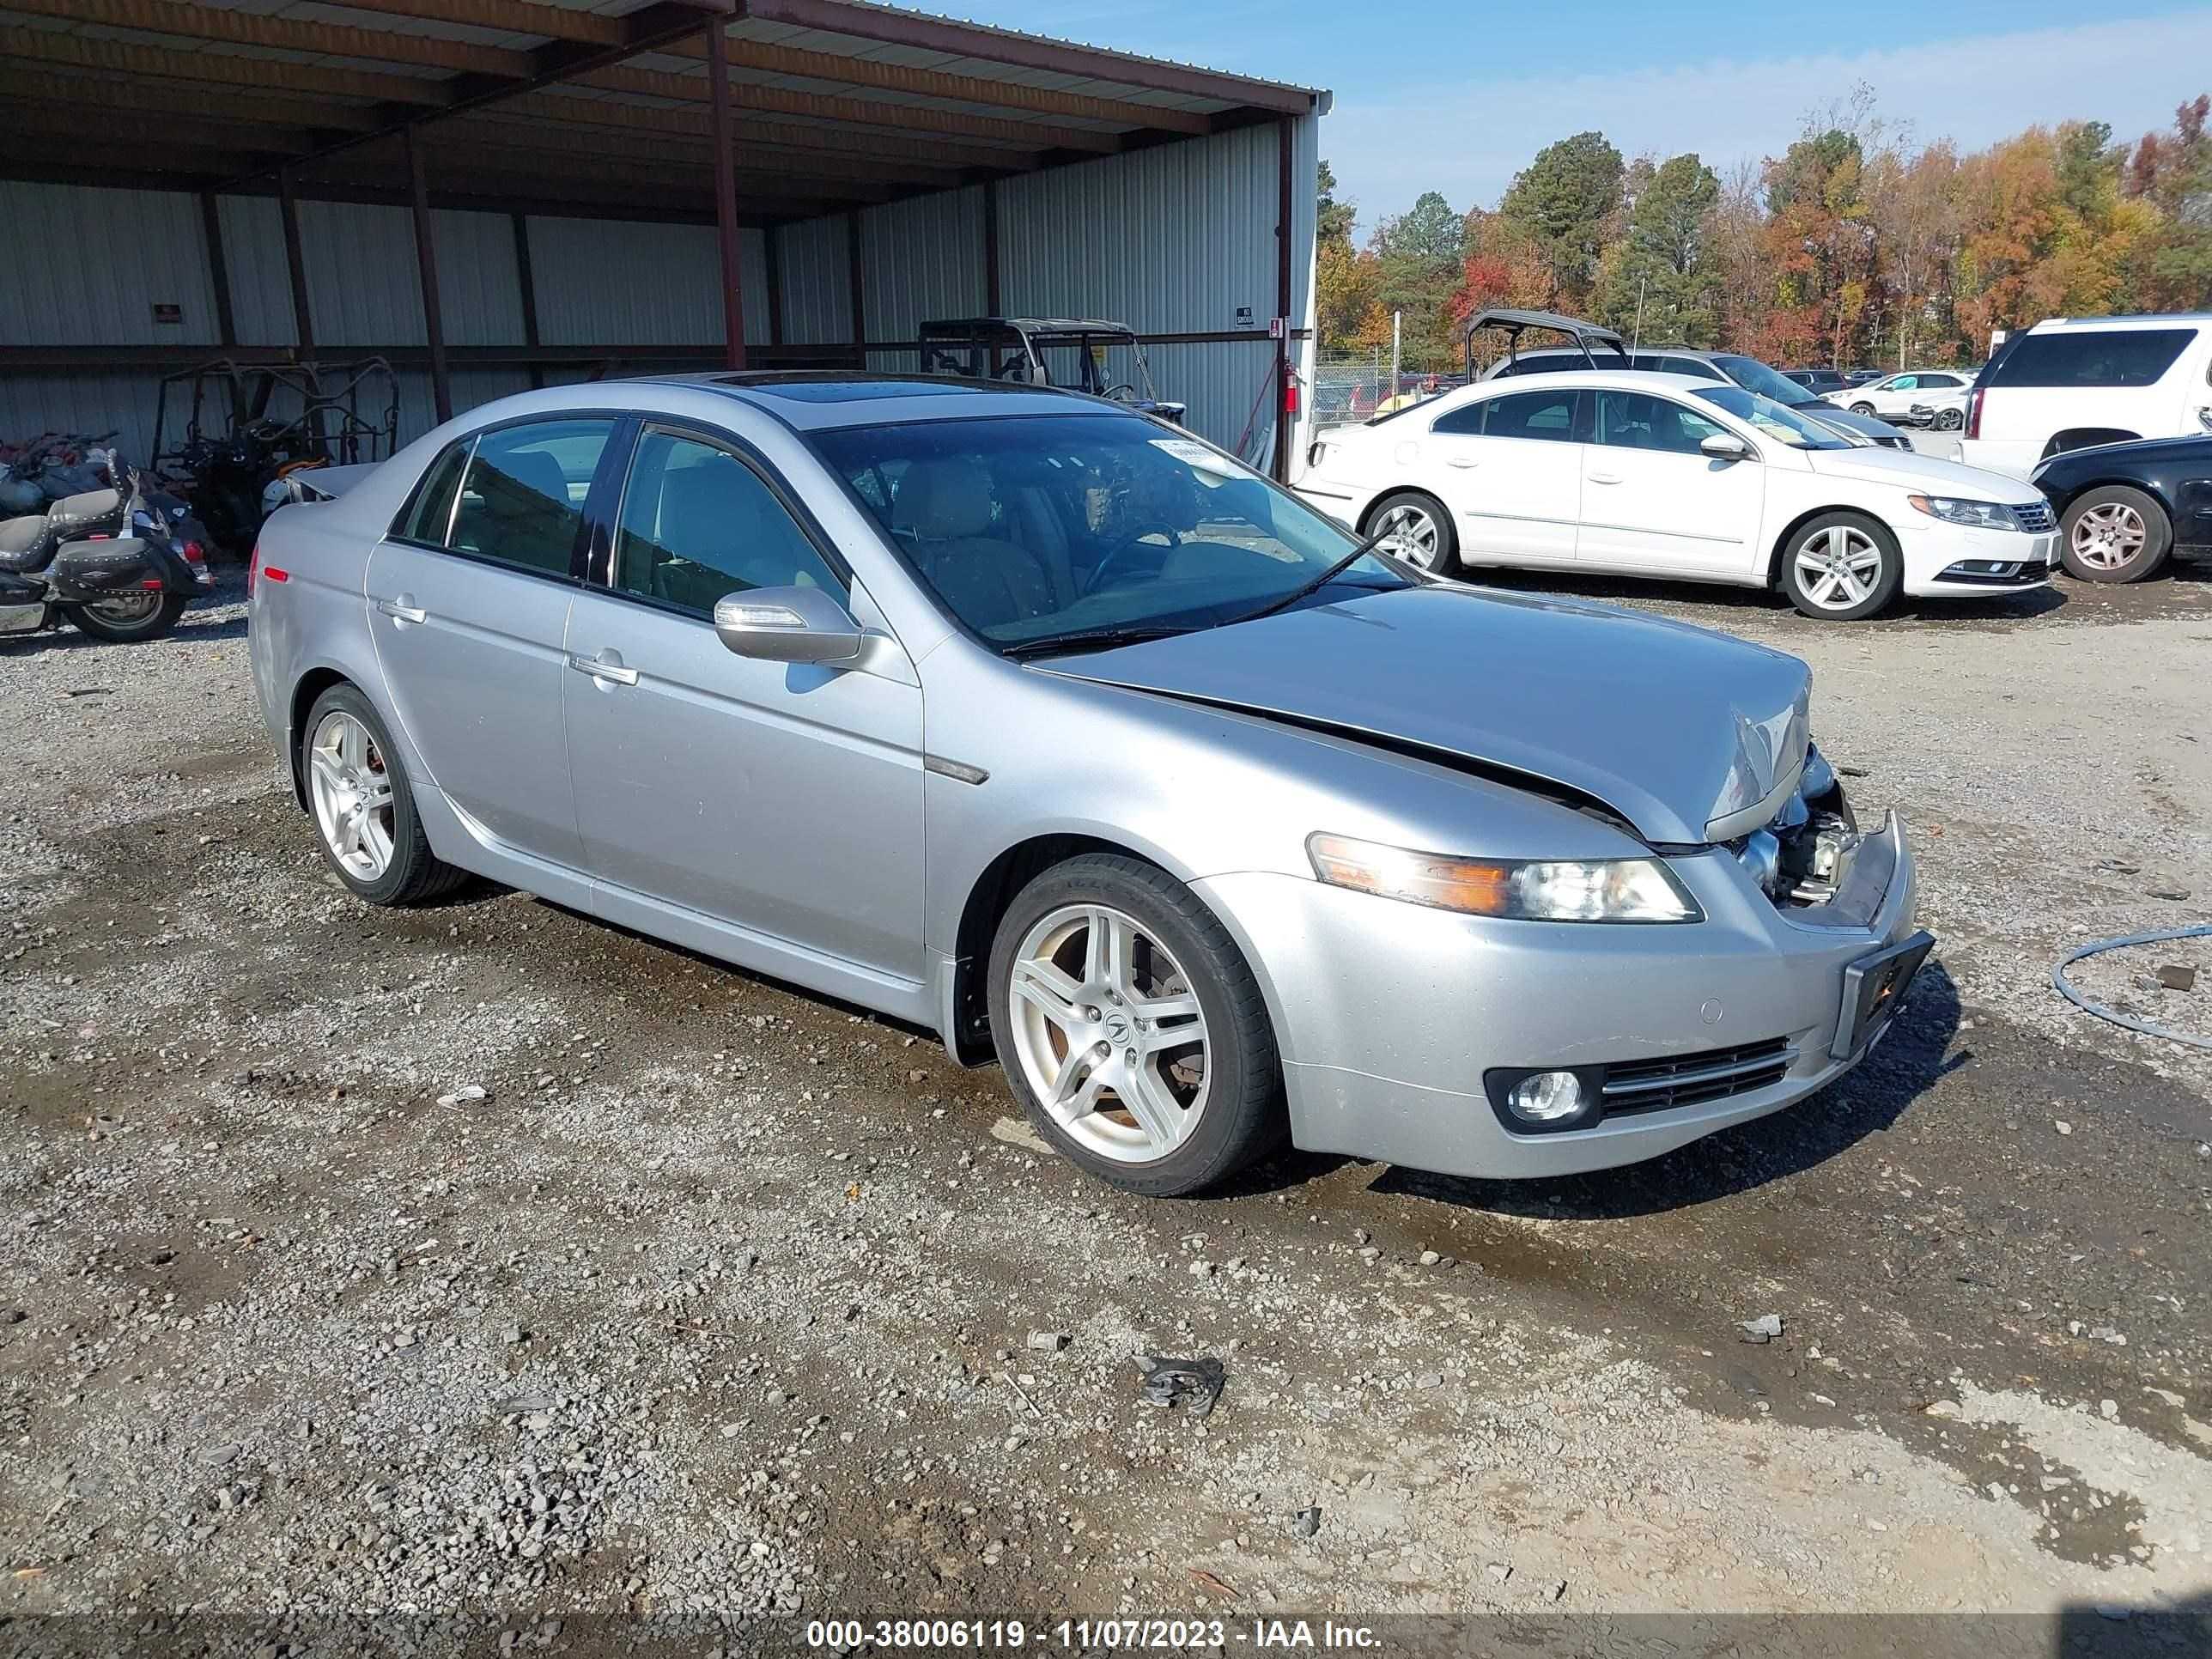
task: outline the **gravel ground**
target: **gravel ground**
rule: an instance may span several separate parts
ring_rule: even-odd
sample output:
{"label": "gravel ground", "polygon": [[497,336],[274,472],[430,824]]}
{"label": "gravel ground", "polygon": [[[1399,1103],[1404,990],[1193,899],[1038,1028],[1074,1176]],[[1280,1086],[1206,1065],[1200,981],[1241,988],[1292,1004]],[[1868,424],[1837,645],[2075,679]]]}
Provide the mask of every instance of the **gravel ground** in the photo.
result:
{"label": "gravel ground", "polygon": [[[2051,963],[2074,942],[2207,918],[2212,787],[2203,690],[2212,597],[2203,565],[2136,589],[2084,588],[1823,628],[1753,595],[1585,587],[1791,649],[1816,667],[1816,729],[1861,805],[1907,817],[1941,952],[1893,1038],[1843,1086],[1790,1112],[1614,1175],[1509,1186],[1291,1155],[1217,1200],[1124,1200],[1041,1152],[991,1071],[960,1072],[926,1036],[489,888],[412,914],[360,908],[325,875],[254,726],[235,582],[163,643],[126,650],[60,635],[0,644],[0,689],[14,720],[0,800],[0,1613],[318,1614],[488,1609],[512,1620],[629,1612],[860,1613],[1676,1613],[2088,1609],[2185,1643],[2212,1611],[2212,1058],[2090,1019],[2050,989]],[[2142,975],[2212,953],[2172,946],[2083,964],[2084,987],[2166,1023],[2212,1034],[2212,971],[2191,992],[2145,989]],[[1220,1357],[1227,1388],[1210,1417],[1139,1401],[1135,1352]]]}

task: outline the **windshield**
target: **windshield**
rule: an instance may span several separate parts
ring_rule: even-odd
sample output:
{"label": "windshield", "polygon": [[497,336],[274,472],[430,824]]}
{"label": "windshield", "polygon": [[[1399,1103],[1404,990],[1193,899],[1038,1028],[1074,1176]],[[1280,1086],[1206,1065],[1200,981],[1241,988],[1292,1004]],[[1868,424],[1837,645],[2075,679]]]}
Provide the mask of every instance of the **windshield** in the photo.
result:
{"label": "windshield", "polygon": [[1711,361],[1739,386],[1790,408],[1803,407],[1820,401],[1815,394],[1804,386],[1789,380],[1759,360],[1739,355],[1716,355]]}
{"label": "windshield", "polygon": [[1693,395],[1752,425],[1758,432],[1798,448],[1820,450],[1848,449],[1854,447],[1848,441],[1774,399],[1734,386],[1699,388]]}
{"label": "windshield", "polygon": [[[1146,419],[1101,413],[918,422],[817,432],[813,441],[924,582],[967,628],[1001,648],[1039,649],[1072,635],[1184,631],[1218,625],[1291,599],[1356,550],[1358,539],[1237,461]],[[1370,554],[1353,562],[1320,591],[1413,586],[1413,578],[1389,561]]]}

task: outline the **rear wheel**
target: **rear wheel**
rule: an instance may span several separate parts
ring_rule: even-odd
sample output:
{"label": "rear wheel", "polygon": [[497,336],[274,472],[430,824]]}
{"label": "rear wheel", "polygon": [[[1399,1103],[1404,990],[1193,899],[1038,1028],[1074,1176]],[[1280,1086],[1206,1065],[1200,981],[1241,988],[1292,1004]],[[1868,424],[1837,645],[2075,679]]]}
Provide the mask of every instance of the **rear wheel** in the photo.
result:
{"label": "rear wheel", "polygon": [[67,616],[81,631],[107,642],[125,643],[148,641],[163,636],[173,628],[188,604],[190,596],[149,590],[68,607]]}
{"label": "rear wheel", "polygon": [[2126,486],[2106,485],[2088,490],[2069,503],[2062,517],[2063,561],[2068,571],[2079,579],[2095,582],[2124,583],[2141,580],[2153,574],[2165,561],[2172,545],[2172,522],[2159,501],[2146,492]]}
{"label": "rear wheel", "polygon": [[1785,547],[1782,562],[1783,586],[1792,604],[1806,616],[1826,620],[1855,621],[1873,616],[1891,602],[1902,581],[1902,555],[1893,532],[1877,520],[1860,514],[1841,511],[1819,515],[1793,532]]}
{"label": "rear wheel", "polygon": [[988,975],[994,1043],[1014,1093],[1042,1133],[1064,1155],[1111,1185],[1150,1196],[1186,1195],[1214,1185],[1271,1149],[1284,1134],[1282,1086],[1276,1043],[1256,982],[1226,930],[1185,885],[1156,867],[1120,854],[1083,854],[1045,871],[1025,887],[999,923]]}
{"label": "rear wheel", "polygon": [[1945,408],[1936,411],[1931,421],[1932,429],[1939,431],[1954,431],[1960,428],[1964,422],[1964,413],[1957,408]]}
{"label": "rear wheel", "polygon": [[381,720],[366,698],[350,685],[340,684],[323,693],[308,716],[302,741],[301,768],[325,860],[346,887],[362,900],[382,907],[422,903],[450,891],[465,878],[465,872],[436,859],[421,824],[408,779]]}
{"label": "rear wheel", "polygon": [[1380,549],[1422,569],[1443,575],[1454,572],[1459,562],[1455,532],[1449,514],[1437,500],[1419,491],[1399,491],[1383,498],[1367,520],[1367,533],[1381,538]]}

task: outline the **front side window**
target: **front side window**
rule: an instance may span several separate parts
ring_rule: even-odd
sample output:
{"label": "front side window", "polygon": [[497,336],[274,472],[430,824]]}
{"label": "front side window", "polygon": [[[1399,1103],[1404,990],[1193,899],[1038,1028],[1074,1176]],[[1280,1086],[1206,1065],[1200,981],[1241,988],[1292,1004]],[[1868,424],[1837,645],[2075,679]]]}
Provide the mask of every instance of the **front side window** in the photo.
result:
{"label": "front side window", "polygon": [[1798,448],[1818,450],[1847,449],[1853,447],[1848,440],[1798,413],[1795,408],[1733,385],[1698,390],[1697,398],[1748,423],[1763,434]]}
{"label": "front side window", "polygon": [[1996,387],[2145,387],[2156,383],[2197,336],[2188,328],[2124,328],[2027,333],[2020,338],[1996,364],[1988,383]]}
{"label": "front side window", "polygon": [[1331,575],[1358,541],[1290,495],[1209,446],[1139,417],[1102,413],[927,422],[821,430],[811,436],[817,453],[876,520],[887,540],[948,611],[975,634],[1012,654],[1042,653],[1137,634],[1189,632],[1223,624],[1274,605],[1297,603],[1314,582],[1321,593],[1412,585],[1400,566],[1369,553]]}
{"label": "front side window", "polygon": [[1554,389],[1513,394],[1492,399],[1484,406],[1486,411],[1483,429],[1486,436],[1553,441],[1574,441],[1576,405],[1580,393],[1573,390]]}
{"label": "front side window", "polygon": [[1918,378],[1911,374],[1899,374],[1884,383],[1884,389],[1891,391],[1902,392],[1917,389]]}
{"label": "front side window", "polygon": [[726,448],[668,431],[648,429],[639,440],[619,514],[613,573],[615,588],[709,617],[717,600],[731,592],[761,587],[815,586],[842,593],[845,587],[760,474]]}
{"label": "front side window", "polygon": [[1705,438],[1726,433],[1723,427],[1673,401],[1639,392],[1606,391],[1597,394],[1597,442],[1605,447],[1698,456]]}
{"label": "front side window", "polygon": [[476,440],[453,516],[451,536],[436,538],[455,550],[555,576],[568,575],[592,479],[615,424],[610,416],[530,422],[484,432]]}

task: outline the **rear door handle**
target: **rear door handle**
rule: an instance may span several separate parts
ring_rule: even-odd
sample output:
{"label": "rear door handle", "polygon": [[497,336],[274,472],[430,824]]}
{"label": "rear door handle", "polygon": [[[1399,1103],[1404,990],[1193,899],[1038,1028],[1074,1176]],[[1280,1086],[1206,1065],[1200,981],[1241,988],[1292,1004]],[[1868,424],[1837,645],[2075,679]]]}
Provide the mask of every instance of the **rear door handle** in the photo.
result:
{"label": "rear door handle", "polygon": [[1587,475],[1589,482],[1607,485],[1618,484],[1623,481],[1622,477],[1619,475],[1593,472]]}
{"label": "rear door handle", "polygon": [[419,624],[427,622],[428,611],[411,604],[411,595],[404,593],[396,599],[379,599],[375,606],[381,614],[402,623]]}
{"label": "rear door handle", "polygon": [[636,685],[640,677],[638,670],[623,665],[617,661],[605,660],[603,653],[600,657],[569,656],[568,664],[573,670],[590,675],[596,679],[627,686]]}
{"label": "rear door handle", "polygon": [[1447,465],[1455,468],[1464,469],[1471,469],[1479,465],[1479,459],[1457,456],[1448,458]]}

